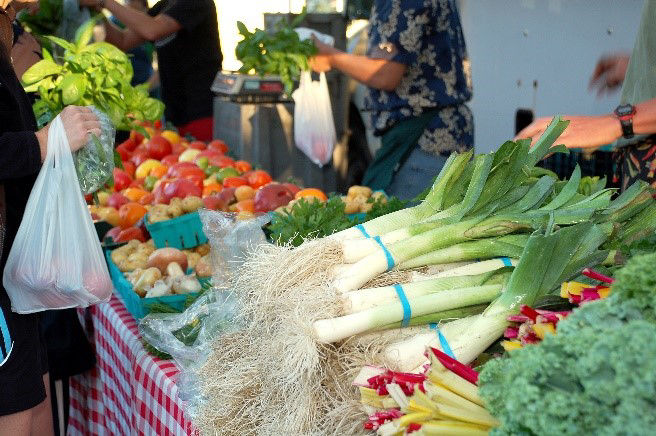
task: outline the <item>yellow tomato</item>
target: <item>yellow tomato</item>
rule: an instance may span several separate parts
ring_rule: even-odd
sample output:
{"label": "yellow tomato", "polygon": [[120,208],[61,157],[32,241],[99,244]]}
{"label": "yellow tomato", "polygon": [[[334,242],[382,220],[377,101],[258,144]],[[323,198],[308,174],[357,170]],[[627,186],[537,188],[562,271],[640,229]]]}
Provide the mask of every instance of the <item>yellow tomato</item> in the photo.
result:
{"label": "yellow tomato", "polygon": [[180,155],[178,159],[179,162],[193,162],[197,156],[201,151],[202,150],[192,149],[188,149],[183,152]]}
{"label": "yellow tomato", "polygon": [[181,142],[181,138],[177,132],[170,130],[166,130],[161,133],[161,134],[164,138],[168,140],[172,145],[177,144]]}
{"label": "yellow tomato", "polygon": [[147,159],[138,166],[135,172],[135,178],[139,179],[143,179],[148,176],[153,169],[162,165],[160,161],[153,159]]}
{"label": "yellow tomato", "polygon": [[108,192],[104,191],[100,191],[97,193],[100,206],[107,206],[108,200],[110,195]]}

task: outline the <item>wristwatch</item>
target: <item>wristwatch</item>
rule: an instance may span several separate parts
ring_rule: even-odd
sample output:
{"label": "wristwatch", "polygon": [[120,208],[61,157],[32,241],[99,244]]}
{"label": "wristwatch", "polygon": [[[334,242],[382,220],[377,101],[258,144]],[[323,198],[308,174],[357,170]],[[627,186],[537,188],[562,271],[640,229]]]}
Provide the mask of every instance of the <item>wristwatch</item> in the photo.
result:
{"label": "wristwatch", "polygon": [[614,112],[620,121],[623,135],[624,138],[631,138],[634,136],[633,127],[633,118],[636,112],[636,108],[630,104],[622,104],[617,107]]}

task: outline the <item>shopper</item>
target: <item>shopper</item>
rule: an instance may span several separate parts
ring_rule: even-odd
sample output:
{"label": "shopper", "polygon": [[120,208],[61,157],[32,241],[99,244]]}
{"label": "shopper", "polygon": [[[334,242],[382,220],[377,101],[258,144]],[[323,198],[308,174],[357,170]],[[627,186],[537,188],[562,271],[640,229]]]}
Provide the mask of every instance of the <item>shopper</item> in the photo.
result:
{"label": "shopper", "polygon": [[[36,132],[36,122],[31,105],[13,70],[10,55],[13,39],[12,22],[16,14],[11,0],[0,0],[0,229],[4,235],[0,260],[0,270],[4,271],[5,264],[24,212],[28,198],[47,150],[48,126]],[[39,333],[39,314],[21,315],[12,312],[9,298],[0,281],[0,435],[21,435],[30,434],[49,435],[53,433],[52,417],[49,402],[47,401],[49,380],[45,348]],[[89,134],[100,135],[100,122],[88,108],[68,107],[60,115],[68,137],[71,150],[77,150],[85,144]],[[23,1],[17,4],[21,6],[37,0]]]}
{"label": "shopper", "polygon": [[382,189],[403,199],[411,199],[425,189],[439,172],[450,152],[467,150],[473,146],[473,116],[466,104],[472,96],[471,83],[464,39],[455,0],[428,2],[421,0],[375,0],[370,17],[369,44],[366,57],[345,53],[315,40],[320,54],[311,60],[315,71],[324,71],[335,68],[370,87],[368,103],[372,111],[372,121],[376,135],[382,136],[382,145],[364,176],[363,183],[375,189]]}
{"label": "shopper", "polygon": [[[591,80],[592,85],[596,85],[602,92],[614,89],[623,82],[621,104],[612,113],[596,116],[563,116],[571,122],[556,143],[565,145],[570,148],[595,148],[615,142],[616,150],[615,158],[622,190],[638,179],[644,180],[656,187],[656,26],[656,0],[646,0],[634,48],[628,63],[626,56],[617,55],[602,59],[596,67]],[[516,138],[532,138],[536,140],[545,129],[552,117],[544,117],[538,119],[519,133]]]}
{"label": "shopper", "polygon": [[211,0],[161,0],[145,13],[123,5],[114,0],[80,0],[80,5],[107,9],[127,27],[121,29],[105,21],[106,40],[125,51],[132,49],[148,41],[155,42],[162,96],[166,108],[165,113],[166,119],[174,124],[182,135],[189,134],[201,140],[208,141],[212,139],[212,123],[213,101],[210,86],[221,67],[222,57],[218,34],[218,24],[215,3]]}

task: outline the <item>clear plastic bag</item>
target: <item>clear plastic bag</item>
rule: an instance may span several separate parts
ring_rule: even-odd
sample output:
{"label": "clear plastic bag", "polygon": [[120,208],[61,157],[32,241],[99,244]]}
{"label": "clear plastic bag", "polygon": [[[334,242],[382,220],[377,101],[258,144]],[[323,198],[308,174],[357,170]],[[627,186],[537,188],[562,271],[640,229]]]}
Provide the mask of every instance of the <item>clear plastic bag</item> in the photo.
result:
{"label": "clear plastic bag", "polygon": [[336,134],[331,105],[327,82],[325,74],[321,72],[319,81],[313,81],[310,72],[301,72],[300,85],[292,94],[295,103],[294,112],[294,137],[296,146],[314,163],[321,167],[331,160],[336,139]]}
{"label": "clear plastic bag", "polygon": [[3,283],[12,303],[12,310],[19,313],[30,313],[44,310],[86,306],[110,299],[113,287],[97,235],[83,196],[78,186],[78,181],[66,134],[60,116],[56,116],[49,129],[47,155],[28,200],[21,224],[11,248],[4,272]]}
{"label": "clear plastic bag", "polygon": [[80,188],[84,194],[89,194],[97,191],[103,187],[111,177],[114,169],[114,155],[115,129],[108,116],[91,105],[90,108],[99,119],[101,126],[101,133],[100,137],[92,136],[85,146],[74,153],[74,161]]}

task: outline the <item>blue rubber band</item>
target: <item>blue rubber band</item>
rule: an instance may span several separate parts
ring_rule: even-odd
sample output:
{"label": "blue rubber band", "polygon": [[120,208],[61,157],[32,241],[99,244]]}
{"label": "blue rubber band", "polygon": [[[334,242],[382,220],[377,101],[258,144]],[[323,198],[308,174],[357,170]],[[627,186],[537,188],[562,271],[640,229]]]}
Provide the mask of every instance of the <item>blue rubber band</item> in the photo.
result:
{"label": "blue rubber band", "polygon": [[396,291],[403,308],[403,314],[402,327],[407,327],[412,316],[412,311],[409,302],[405,293],[401,285],[400,284],[396,284],[393,286]]}
{"label": "blue rubber band", "polygon": [[503,257],[499,259],[503,262],[504,266],[512,266],[512,261],[507,257]]}
{"label": "blue rubber band", "polygon": [[371,237],[366,230],[362,224],[359,224],[354,227],[359,230],[364,235],[364,237],[368,239],[371,238]]}
{"label": "blue rubber band", "polygon": [[445,337],[441,332],[437,324],[435,323],[431,323],[430,322],[429,327],[437,332],[438,338],[443,352],[454,359],[456,359],[456,358],[448,343],[448,342]]}
{"label": "blue rubber band", "polygon": [[381,239],[380,236],[377,236],[373,238],[373,240],[378,243],[383,250],[385,254],[387,261],[388,266],[388,270],[391,270],[395,265],[394,259],[392,255],[387,248],[386,248]]}

